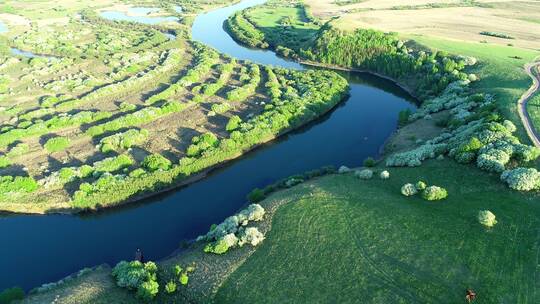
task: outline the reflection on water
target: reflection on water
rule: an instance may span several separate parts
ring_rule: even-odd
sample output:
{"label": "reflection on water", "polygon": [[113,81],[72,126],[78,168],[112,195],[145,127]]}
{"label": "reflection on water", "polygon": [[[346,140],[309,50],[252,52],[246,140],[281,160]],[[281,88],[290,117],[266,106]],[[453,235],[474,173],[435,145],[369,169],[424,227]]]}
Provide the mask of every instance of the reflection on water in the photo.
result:
{"label": "reflection on water", "polygon": [[11,48],[10,50],[12,55],[16,56],[20,56],[28,58],[46,58],[51,60],[55,60],[59,58],[56,57],[51,55],[42,55],[33,53],[29,51],[26,51],[15,48]]}

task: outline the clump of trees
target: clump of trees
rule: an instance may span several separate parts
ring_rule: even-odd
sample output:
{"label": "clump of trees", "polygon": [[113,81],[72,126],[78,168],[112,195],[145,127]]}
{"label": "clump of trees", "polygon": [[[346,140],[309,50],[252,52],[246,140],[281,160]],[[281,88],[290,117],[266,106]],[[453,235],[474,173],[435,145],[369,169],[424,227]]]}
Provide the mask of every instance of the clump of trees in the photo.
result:
{"label": "clump of trees", "polygon": [[140,145],[146,141],[149,134],[148,130],[144,129],[129,129],[129,130],[104,137],[99,142],[98,148],[104,153],[128,149],[133,146]]}
{"label": "clump of trees", "polygon": [[159,284],[157,281],[157,272],[158,268],[156,264],[153,262],[142,263],[138,261],[130,261],[132,262],[121,261],[112,269],[112,275],[115,279],[118,286],[132,290],[136,290],[136,294],[138,298],[148,301],[153,299],[159,293]]}
{"label": "clump of trees", "polygon": [[253,221],[260,221],[263,219],[265,212],[264,208],[258,204],[252,204],[237,214],[229,217],[218,225],[213,225],[207,234],[198,238],[197,241],[206,241],[208,242],[204,249],[204,252],[218,254],[225,254],[230,248],[237,247],[241,247],[246,244],[256,246],[264,240],[264,235],[255,227],[247,227],[248,224]]}
{"label": "clump of trees", "polygon": [[265,40],[264,34],[259,30],[245,18],[242,12],[237,12],[229,18],[225,25],[228,32],[232,33],[232,36],[239,41],[251,47],[268,48],[268,44]]}
{"label": "clump of trees", "polygon": [[424,189],[422,193],[422,197],[426,200],[432,201],[435,200],[440,200],[445,199],[448,195],[447,190],[441,187],[435,186],[429,186]]}
{"label": "clump of trees", "polygon": [[540,190],[540,173],[534,168],[525,168],[521,167],[515,169],[509,170],[505,170],[501,175],[501,180],[507,183],[509,187],[516,190],[523,191]]}
{"label": "clump of trees", "polygon": [[151,171],[163,170],[165,171],[170,169],[172,164],[170,160],[159,154],[153,154],[146,156],[141,164],[143,168],[147,169],[147,170],[153,172]]}

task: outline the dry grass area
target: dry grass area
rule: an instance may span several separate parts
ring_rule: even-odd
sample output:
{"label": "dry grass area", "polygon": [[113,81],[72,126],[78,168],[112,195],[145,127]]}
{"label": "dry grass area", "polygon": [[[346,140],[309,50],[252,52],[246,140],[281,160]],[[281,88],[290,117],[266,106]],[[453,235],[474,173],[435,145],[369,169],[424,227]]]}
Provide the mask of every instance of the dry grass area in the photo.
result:
{"label": "dry grass area", "polygon": [[[371,0],[349,5],[337,5],[334,0],[306,0],[314,15],[320,18],[327,19],[336,16],[340,17],[337,23],[340,27],[347,29],[362,28],[374,28],[385,31],[392,31],[404,34],[421,34],[429,36],[475,42],[484,41],[491,43],[505,45],[509,44],[528,49],[540,49],[540,1],[477,1],[473,4],[466,4],[462,1],[442,0],[418,0],[408,1],[386,0],[379,1]],[[506,39],[480,35],[482,31],[501,33],[516,38],[514,39]],[[444,6],[449,7],[425,8],[429,5]]]}

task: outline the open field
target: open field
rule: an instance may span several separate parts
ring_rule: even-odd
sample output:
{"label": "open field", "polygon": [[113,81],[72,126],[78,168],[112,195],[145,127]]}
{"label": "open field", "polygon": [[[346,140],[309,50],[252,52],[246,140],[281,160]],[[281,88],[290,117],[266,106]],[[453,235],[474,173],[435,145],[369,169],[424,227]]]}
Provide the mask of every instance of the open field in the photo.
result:
{"label": "open field", "polygon": [[[269,303],[278,299],[298,301],[353,303],[360,297],[368,303],[382,303],[395,302],[417,303],[429,302],[452,303],[461,301],[466,288],[474,288],[479,294],[478,303],[510,302],[531,303],[538,301],[538,285],[535,278],[538,274],[536,264],[538,235],[533,228],[539,224],[538,194],[534,195],[508,191],[497,181],[498,177],[470,167],[446,161],[431,161],[418,168],[390,168],[390,180],[380,180],[377,175],[371,181],[360,180],[351,174],[326,176],[274,194],[260,204],[270,212],[264,222],[271,221],[271,229],[266,234],[266,239],[245,262],[247,248],[232,249],[225,255],[210,255],[202,253],[202,246],[196,244],[192,249],[159,264],[165,269],[176,263],[190,263],[194,260],[198,266],[192,276],[188,290],[177,294],[178,300],[185,296],[213,297],[213,293],[207,294],[213,280],[225,281],[217,291],[214,301],[220,303]],[[108,283],[107,272],[101,270],[75,281],[61,285],[49,291],[29,297],[24,303],[39,303],[39,299],[51,299],[60,294],[58,303],[104,303],[112,298],[126,299],[124,303],[138,303],[137,299],[126,297],[125,291]],[[437,202],[428,202],[418,197],[405,197],[400,194],[400,187],[405,183],[419,180],[445,187],[449,192],[448,199]],[[492,210],[499,222],[493,229],[486,229],[475,220],[478,210]],[[497,199],[485,199],[498,192]],[[155,301],[167,299],[172,299],[163,295]],[[161,276],[160,282],[166,282],[166,277]],[[274,215],[274,207],[279,207]]]}
{"label": "open field", "polygon": [[[461,303],[466,288],[473,288],[479,295],[477,303],[534,303],[539,301],[537,275],[538,236],[535,229],[539,222],[538,195],[530,196],[508,191],[497,182],[497,176],[488,176],[480,171],[445,161],[433,161],[420,168],[390,169],[390,179],[362,181],[351,175],[329,176],[271,196],[268,201],[286,200],[292,197],[301,197],[281,207],[274,217],[272,227],[261,247],[235,272],[229,277],[216,296],[217,303],[266,303],[283,300],[325,303],[329,302],[352,303],[360,299],[365,303]],[[399,189],[405,183],[419,180],[445,187],[450,191],[448,199],[438,202],[428,202],[416,197],[408,198],[401,195]],[[488,209],[495,213],[499,222],[493,229],[486,229],[476,221],[477,211]],[[496,200],[491,194],[498,193]]]}
{"label": "open field", "polygon": [[[487,41],[485,42],[501,45],[511,44],[519,47],[540,50],[540,3],[536,1],[476,1],[472,2],[468,1],[407,1],[405,6],[402,1],[364,1],[357,4],[342,6],[338,5],[332,0],[309,0],[305,2],[310,8],[315,16],[327,19],[333,16],[339,16],[337,23],[340,27],[347,29],[362,28],[373,28],[384,31],[393,31],[402,34],[419,34],[441,38],[457,39],[472,42]],[[487,36],[480,33],[485,31],[506,34],[513,39],[507,39]],[[441,7],[434,6],[430,8],[428,4],[436,4]]]}

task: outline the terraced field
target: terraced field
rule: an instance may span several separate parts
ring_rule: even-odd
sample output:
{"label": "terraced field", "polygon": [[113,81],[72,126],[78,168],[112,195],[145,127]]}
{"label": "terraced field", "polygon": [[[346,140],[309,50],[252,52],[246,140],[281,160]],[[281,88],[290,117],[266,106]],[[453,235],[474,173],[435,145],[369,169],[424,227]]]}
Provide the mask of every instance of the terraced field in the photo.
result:
{"label": "terraced field", "polygon": [[[3,49],[0,59],[0,154],[0,202],[0,211],[29,212],[69,212],[118,204],[193,180],[190,176],[201,173],[314,118],[333,107],[347,92],[347,82],[336,74],[327,72],[297,72],[263,67],[252,63],[236,61],[183,37],[190,19],[184,16],[185,21],[145,25],[103,19],[97,9],[86,9],[76,18],[48,23],[44,26],[10,25],[6,37],[9,46]],[[186,6],[185,11],[198,11],[200,5]]]}

